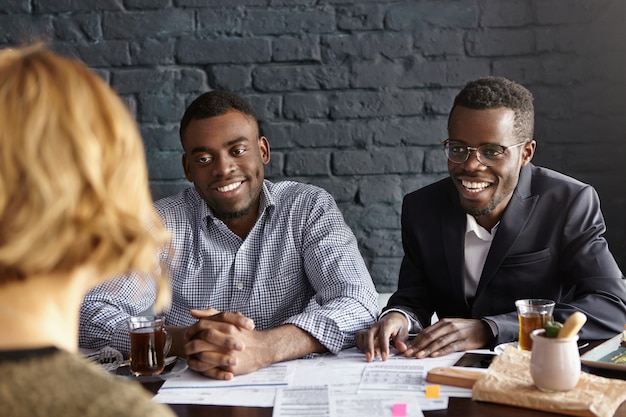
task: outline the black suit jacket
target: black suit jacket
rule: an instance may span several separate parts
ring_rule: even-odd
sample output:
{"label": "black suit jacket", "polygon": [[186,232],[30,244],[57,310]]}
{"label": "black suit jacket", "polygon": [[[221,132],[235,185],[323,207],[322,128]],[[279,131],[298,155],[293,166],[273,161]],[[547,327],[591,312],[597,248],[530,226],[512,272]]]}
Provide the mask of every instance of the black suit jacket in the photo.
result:
{"label": "black suit jacket", "polygon": [[464,296],[464,241],[466,229],[466,214],[460,204],[457,192],[449,177],[405,196],[402,209],[402,232],[405,255],[402,263],[397,291],[390,299],[386,308],[399,307],[411,314],[423,325],[428,325],[434,311],[440,317],[488,319],[495,323],[498,329],[495,344],[515,340],[518,336],[518,322],[514,301],[523,298],[547,298],[556,301],[554,319],[562,322],[577,309],[587,314],[588,321],[579,334],[581,339],[606,339],[621,332],[626,321],[626,287],[624,278],[603,237],[605,226],[597,193],[591,186],[556,172],[529,164],[521,170],[518,184],[499,224],[484,266],[475,297],[469,301]]}

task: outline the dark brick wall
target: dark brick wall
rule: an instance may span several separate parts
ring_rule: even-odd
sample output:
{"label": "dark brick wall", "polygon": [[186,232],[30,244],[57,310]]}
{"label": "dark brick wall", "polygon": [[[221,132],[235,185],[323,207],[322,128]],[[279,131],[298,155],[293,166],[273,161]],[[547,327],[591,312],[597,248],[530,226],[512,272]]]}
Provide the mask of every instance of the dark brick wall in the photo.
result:
{"label": "dark brick wall", "polygon": [[210,89],[228,89],[241,93],[254,104],[273,151],[268,176],[274,180],[289,178],[323,186],[333,194],[357,236],[379,291],[394,291],[402,252],[399,223],[402,195],[447,175],[445,161],[439,142],[446,137],[446,117],[454,95],[468,80],[485,75],[504,75],[526,85],[536,96],[538,148],[535,161],[593,184],[600,193],[609,230],[606,236],[622,268],[626,267],[625,175],[626,168],[624,81],[626,47],[626,3],[622,0],[417,0],[409,1],[349,0],[1,0],[0,5],[0,46],[12,46],[32,37],[47,40],[56,51],[85,60],[122,95],[137,118],[145,140],[153,194],[159,198],[186,186],[180,165],[180,147],[176,129],[185,106],[200,93]]}

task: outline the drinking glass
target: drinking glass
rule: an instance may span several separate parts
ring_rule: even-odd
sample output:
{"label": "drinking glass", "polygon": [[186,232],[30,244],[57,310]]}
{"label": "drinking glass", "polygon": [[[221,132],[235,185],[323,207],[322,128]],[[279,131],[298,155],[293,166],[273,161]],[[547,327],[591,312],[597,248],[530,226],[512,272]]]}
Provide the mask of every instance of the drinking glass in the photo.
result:
{"label": "drinking glass", "polygon": [[128,325],[130,333],[130,369],[133,374],[137,376],[144,376],[157,375],[163,372],[165,364],[165,358],[171,346],[171,337],[165,329],[163,317],[155,316],[137,316],[128,318]]}
{"label": "drinking glass", "polygon": [[546,321],[551,321],[555,302],[547,299],[521,299],[514,302],[517,308],[519,325],[519,338],[518,336],[519,349],[524,350],[532,350],[533,343],[530,335],[534,329],[544,329]]}

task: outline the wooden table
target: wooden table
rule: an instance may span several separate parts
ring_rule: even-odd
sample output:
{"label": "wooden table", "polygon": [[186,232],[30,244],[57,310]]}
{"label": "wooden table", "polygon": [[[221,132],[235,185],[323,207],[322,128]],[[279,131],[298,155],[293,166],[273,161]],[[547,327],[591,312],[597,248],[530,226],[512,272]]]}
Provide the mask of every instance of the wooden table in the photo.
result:
{"label": "wooden table", "polygon": [[[430,411],[423,411],[425,417],[547,417],[564,416],[561,414],[557,414],[519,408],[489,403],[484,403],[473,401],[467,398],[450,398],[448,409],[444,410]],[[177,416],[182,417],[272,417],[272,408],[228,406],[184,405],[170,405]],[[623,404],[615,415],[615,417],[626,417],[626,405]]]}
{"label": "wooden table", "polygon": [[[448,408],[444,410],[422,412],[427,417],[548,417],[561,416],[563,415],[490,403],[473,401],[468,398],[450,398]],[[177,404],[170,406],[177,416],[182,417],[272,417],[272,408],[264,407],[221,406]],[[595,369],[583,367],[584,371],[612,378],[626,379],[626,373],[607,370]],[[143,383],[145,388],[155,394],[163,382]],[[626,402],[616,412],[615,417],[626,417]],[[602,341],[594,341],[581,351],[586,351],[598,345]]]}
{"label": "wooden table", "polygon": [[[447,410],[427,411],[422,412],[427,417],[548,417],[561,416],[563,415],[490,403],[477,402],[467,398],[450,398]],[[170,406],[177,416],[182,417],[272,417],[272,408],[231,406],[195,405],[182,405],[176,404]],[[626,402],[618,410],[614,417],[626,417]]]}

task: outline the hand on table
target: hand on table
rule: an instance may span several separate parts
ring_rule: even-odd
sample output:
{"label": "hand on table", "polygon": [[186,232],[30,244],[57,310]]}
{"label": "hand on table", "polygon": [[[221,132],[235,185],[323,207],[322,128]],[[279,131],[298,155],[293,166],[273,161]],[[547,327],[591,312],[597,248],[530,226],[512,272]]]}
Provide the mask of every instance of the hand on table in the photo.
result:
{"label": "hand on table", "polygon": [[408,344],[408,348],[403,352],[405,356],[413,356],[417,358],[432,357],[439,357],[453,352],[474,349],[483,348],[492,341],[493,337],[492,333],[488,325],[480,320],[474,319],[445,318],[438,321],[438,322],[424,329]]}
{"label": "hand on table", "polygon": [[191,315],[199,320],[187,328],[185,335],[187,342],[184,347],[188,360],[189,368],[215,379],[231,379],[235,375],[252,372],[266,365],[260,361],[254,346],[260,346],[261,332],[254,331],[254,322],[240,313],[222,312],[212,309],[192,310]]}
{"label": "hand on table", "polygon": [[230,379],[234,376],[250,373],[277,362],[299,358],[309,354],[326,352],[327,348],[306,331],[292,324],[287,324],[261,331],[255,330],[253,321],[240,313],[220,312],[214,309],[191,310],[192,316],[200,320],[188,327],[185,334],[186,343],[183,348],[190,368],[207,376],[218,379]]}
{"label": "hand on table", "polygon": [[356,336],[356,343],[358,348],[365,354],[367,362],[371,362],[374,358],[380,354],[382,361],[387,360],[389,353],[389,341],[392,340],[395,346],[399,351],[403,352],[408,348],[405,343],[408,338],[408,323],[406,318],[402,313],[392,312],[385,315],[369,329],[358,332]]}

